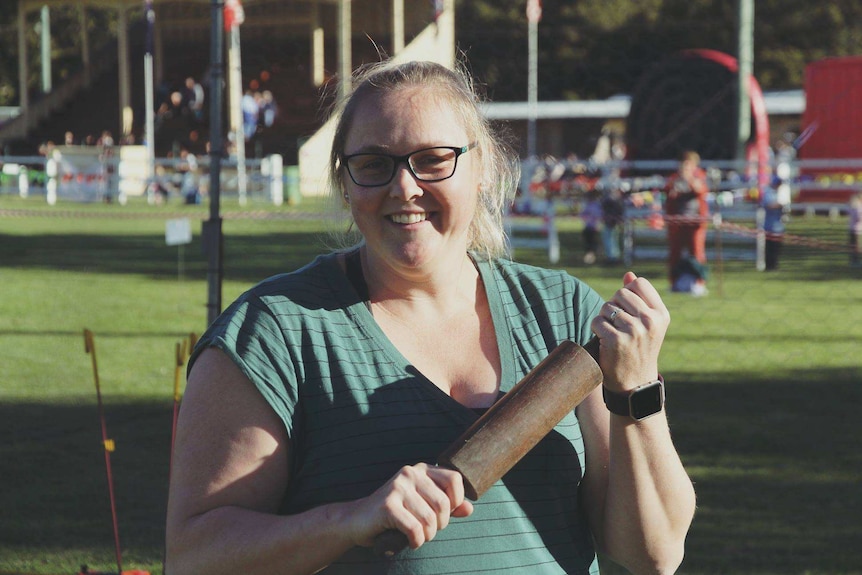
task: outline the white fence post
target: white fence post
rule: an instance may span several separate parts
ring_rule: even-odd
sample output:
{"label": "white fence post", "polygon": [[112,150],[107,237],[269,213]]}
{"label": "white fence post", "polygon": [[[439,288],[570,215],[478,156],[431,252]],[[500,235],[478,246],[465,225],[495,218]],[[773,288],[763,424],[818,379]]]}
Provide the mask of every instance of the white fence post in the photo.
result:
{"label": "white fence post", "polygon": [[47,178],[46,185],[46,200],[49,205],[56,205],[57,199],[57,192],[58,184],[57,180],[58,168],[56,159],[52,156],[46,159],[46,174]]}
{"label": "white fence post", "polygon": [[23,165],[18,165],[18,174],[19,194],[22,199],[28,197],[29,191],[29,170],[27,166]]}
{"label": "white fence post", "polygon": [[765,232],[765,216],[766,210],[762,207],[758,207],[755,214],[756,228],[756,269],[759,271],[763,271],[766,269],[765,254],[766,230]]}
{"label": "white fence post", "polygon": [[270,172],[269,176],[270,188],[270,194],[273,204],[277,206],[282,206],[284,199],[284,180],[283,159],[281,155],[273,153],[270,157]]}

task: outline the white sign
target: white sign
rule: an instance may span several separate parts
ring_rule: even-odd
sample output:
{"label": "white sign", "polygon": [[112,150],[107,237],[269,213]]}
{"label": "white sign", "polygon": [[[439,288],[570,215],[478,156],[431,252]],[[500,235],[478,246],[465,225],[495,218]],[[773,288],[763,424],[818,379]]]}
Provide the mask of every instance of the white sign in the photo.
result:
{"label": "white sign", "polygon": [[103,199],[107,191],[107,173],[106,166],[101,155],[101,147],[91,146],[57,146],[53,152],[53,157],[56,161],[58,186],[57,195],[63,198],[78,201],[95,201]]}
{"label": "white sign", "polygon": [[192,235],[190,219],[186,218],[166,220],[166,241],[167,245],[180,245],[192,243]]}

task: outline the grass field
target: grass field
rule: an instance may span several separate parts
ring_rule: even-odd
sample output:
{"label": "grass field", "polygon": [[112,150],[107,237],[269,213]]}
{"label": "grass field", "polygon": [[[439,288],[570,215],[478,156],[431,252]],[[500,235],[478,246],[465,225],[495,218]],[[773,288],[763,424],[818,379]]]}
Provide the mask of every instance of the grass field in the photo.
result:
{"label": "grass field", "polygon": [[[50,208],[35,200],[0,197],[0,433],[0,573],[73,574],[82,563],[101,571],[117,570],[91,359],[84,350],[83,328],[94,332],[108,431],[117,444],[112,457],[124,568],[161,573],[176,344],[206,326],[206,266],[200,244],[200,220],[206,217],[206,207],[60,205]],[[862,417],[862,270],[848,268],[846,252],[787,244],[779,271],[759,274],[750,263],[713,264],[709,297],[697,298],[667,292],[663,262],[637,262],[632,269],[656,281],[674,317],[659,366],[668,382],[668,410],[677,446],[696,485],[699,504],[680,574],[862,574]],[[320,207],[312,201],[295,208],[265,208],[272,218],[240,218],[226,203],[224,304],[257,280],[302,265],[325,248],[319,235],[325,224],[309,215]],[[562,266],[609,297],[618,285],[624,268],[582,265],[578,221],[561,220]],[[793,218],[788,233],[844,243],[847,220]],[[194,242],[183,248],[165,245],[165,218],[190,216]],[[526,262],[548,265],[541,251],[522,251],[515,256]]]}

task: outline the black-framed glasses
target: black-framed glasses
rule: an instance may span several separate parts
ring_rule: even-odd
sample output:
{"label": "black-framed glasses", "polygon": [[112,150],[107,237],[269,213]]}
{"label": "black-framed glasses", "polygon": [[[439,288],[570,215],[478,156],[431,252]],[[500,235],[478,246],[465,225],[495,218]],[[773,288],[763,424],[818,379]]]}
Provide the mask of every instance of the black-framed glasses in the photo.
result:
{"label": "black-framed glasses", "polygon": [[462,147],[439,146],[421,149],[402,156],[379,153],[361,153],[342,156],[341,160],[352,180],[357,185],[363,187],[374,187],[387,185],[393,179],[399,164],[405,163],[414,178],[424,182],[438,182],[449,178],[454,175],[459,157],[477,146],[477,141]]}

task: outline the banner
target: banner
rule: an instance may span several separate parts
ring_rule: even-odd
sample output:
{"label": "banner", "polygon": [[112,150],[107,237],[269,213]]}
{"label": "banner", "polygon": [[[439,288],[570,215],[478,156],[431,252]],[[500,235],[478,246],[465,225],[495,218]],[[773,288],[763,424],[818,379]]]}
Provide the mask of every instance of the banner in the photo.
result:
{"label": "banner", "polygon": [[107,170],[102,155],[100,147],[72,146],[59,146],[54,149],[52,158],[56,161],[57,171],[57,196],[63,199],[88,202],[101,200],[105,197],[107,190]]}
{"label": "banner", "polygon": [[533,23],[538,23],[541,19],[542,15],[542,11],[541,0],[528,0],[527,5],[526,13],[528,22]]}
{"label": "banner", "polygon": [[244,10],[239,0],[226,0],[224,10],[224,25],[226,30],[229,31],[234,25],[239,26],[244,22]]}

